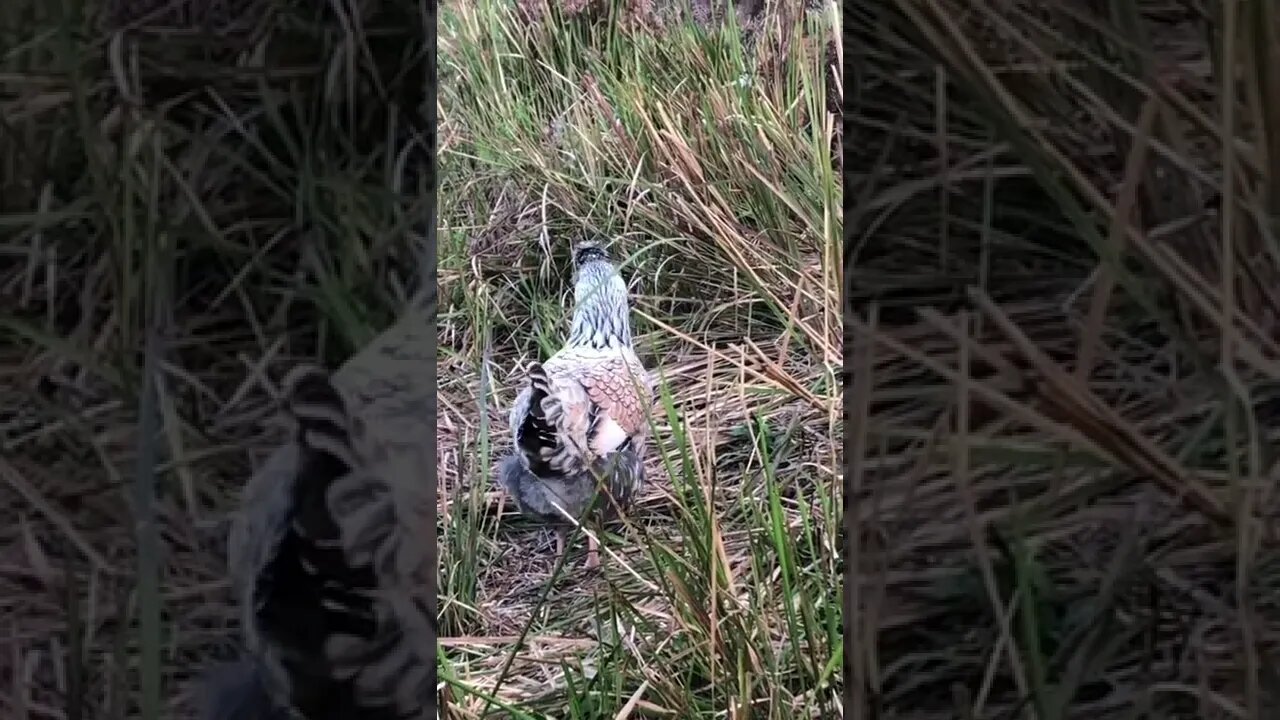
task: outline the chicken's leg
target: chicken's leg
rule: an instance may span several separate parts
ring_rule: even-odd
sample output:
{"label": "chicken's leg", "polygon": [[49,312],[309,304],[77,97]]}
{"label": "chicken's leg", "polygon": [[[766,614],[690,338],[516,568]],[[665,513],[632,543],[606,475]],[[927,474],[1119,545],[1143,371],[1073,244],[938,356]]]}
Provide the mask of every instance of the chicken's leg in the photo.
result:
{"label": "chicken's leg", "polygon": [[558,562],[562,558],[566,550],[567,528],[561,525],[556,525],[554,530],[555,542],[555,557]]}
{"label": "chicken's leg", "polygon": [[599,550],[598,543],[594,535],[588,534],[588,552],[585,567],[589,569],[593,569],[599,566]]}

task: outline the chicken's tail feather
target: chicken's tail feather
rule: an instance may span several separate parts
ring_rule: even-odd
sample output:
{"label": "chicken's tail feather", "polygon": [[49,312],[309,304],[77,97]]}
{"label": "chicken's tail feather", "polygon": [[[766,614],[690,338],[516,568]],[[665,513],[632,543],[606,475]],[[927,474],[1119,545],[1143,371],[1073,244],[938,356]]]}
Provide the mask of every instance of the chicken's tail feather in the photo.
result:
{"label": "chicken's tail feather", "polygon": [[556,472],[547,459],[559,445],[555,420],[559,410],[551,390],[551,382],[543,366],[535,361],[529,368],[530,395],[527,412],[519,428],[518,445],[530,472],[538,476],[546,476]]}

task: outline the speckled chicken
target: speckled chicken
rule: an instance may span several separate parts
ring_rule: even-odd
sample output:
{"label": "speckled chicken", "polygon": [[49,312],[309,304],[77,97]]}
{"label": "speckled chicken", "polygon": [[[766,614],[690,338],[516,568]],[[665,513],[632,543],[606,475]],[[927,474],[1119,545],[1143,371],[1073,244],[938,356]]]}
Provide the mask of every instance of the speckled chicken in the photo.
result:
{"label": "speckled chicken", "polygon": [[427,463],[432,462],[434,412],[423,367],[431,363],[418,336],[431,329],[424,323],[420,330],[388,332],[335,376],[309,366],[293,371],[283,384],[286,409],[295,426],[292,440],[272,456],[246,487],[242,510],[233,524],[228,548],[232,578],[240,598],[247,655],[207,675],[201,713],[206,720],[332,720],[355,718],[375,720],[425,720],[432,705],[433,666],[427,661],[436,639],[426,551],[430,495]]}
{"label": "speckled chicken", "polygon": [[[627,287],[605,251],[595,243],[581,243],[575,250],[575,308],[567,344],[544,363],[533,362],[527,372],[528,381],[511,408],[509,421],[515,448],[499,464],[499,484],[512,496],[523,513],[554,525],[558,555],[564,552],[569,519],[578,520],[593,508],[602,508],[609,518],[628,505],[644,484],[644,457],[647,445],[654,386],[633,348]],[[588,568],[598,565],[598,545],[589,535]]]}

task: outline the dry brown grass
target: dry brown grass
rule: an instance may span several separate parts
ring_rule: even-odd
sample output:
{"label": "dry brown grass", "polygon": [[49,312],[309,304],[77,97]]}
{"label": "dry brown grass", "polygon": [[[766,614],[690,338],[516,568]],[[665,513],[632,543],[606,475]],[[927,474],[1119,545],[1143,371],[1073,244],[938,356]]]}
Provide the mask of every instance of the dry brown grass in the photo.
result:
{"label": "dry brown grass", "polygon": [[[244,3],[109,3],[110,7],[18,2],[0,8],[0,552],[0,716],[9,719],[187,717],[187,680],[237,644],[235,613],[225,580],[225,520],[248,473],[277,443],[273,381],[300,359],[335,366],[390,321],[414,281],[428,195],[421,128],[426,68],[420,53],[424,23],[414,3],[350,3],[344,25],[330,6],[258,5],[229,24],[218,13]],[[151,518],[158,540],[154,557],[141,552],[135,520]],[[158,464],[153,501],[138,468],[153,450]],[[149,377],[158,389],[153,435],[141,389]],[[148,328],[161,331],[157,368],[145,367]]]}
{"label": "dry brown grass", "polygon": [[[854,240],[851,280],[852,436],[850,564],[856,575],[850,682],[860,717],[1015,718],[1272,718],[1280,706],[1280,604],[1276,603],[1275,401],[1277,385],[1275,200],[1279,94],[1271,72],[1280,26],[1258,5],[1232,4],[1239,24],[1227,25],[1220,4],[1109,3],[1089,9],[1074,4],[905,2],[854,14],[852,111],[846,119],[855,205],[845,216]],[[1239,59],[1234,83],[1223,82],[1223,55]]]}
{"label": "dry brown grass", "polygon": [[[225,519],[247,474],[276,444],[272,379],[302,358],[336,366],[393,318],[418,270],[414,244],[427,203],[417,115],[424,66],[414,51],[418,6],[405,2],[275,6],[224,25],[226,4],[112,3],[113,16],[64,16],[63,4],[10,3],[0,11],[1,46],[16,49],[0,57],[0,437],[0,604],[7,620],[0,644],[0,716],[7,718],[185,717],[189,678],[237,643],[224,566]],[[601,78],[594,104],[562,106],[563,148],[597,161],[596,174],[554,163],[541,126],[469,167],[485,117],[474,107],[444,106],[441,147],[459,168],[442,194],[440,430],[443,580],[448,713],[469,718],[478,703],[468,690],[491,686],[533,611],[546,560],[535,533],[503,514],[500,532],[481,487],[484,421],[501,423],[515,359],[547,349],[563,312],[563,266],[530,244],[551,198],[553,238],[569,227],[601,227],[642,256],[633,264],[645,357],[666,372],[675,420],[657,418],[667,465],[653,464],[654,485],[625,540],[610,540],[609,584],[555,585],[551,618],[560,638],[537,629],[507,669],[501,696],[537,712],[594,713],[622,694],[640,709],[714,710],[734,680],[739,698],[770,700],[778,713],[818,716],[838,702],[834,540],[838,505],[835,367],[837,181],[829,174],[832,118],[822,119],[821,54],[781,45],[763,50],[775,62],[762,90],[741,96],[720,85],[705,93],[725,115],[747,107],[762,114],[763,139],[730,125],[708,134],[693,91],[671,75],[652,99]],[[689,53],[711,41],[684,36],[673,55],[641,40],[640,51],[707,81],[740,59]],[[155,498],[138,503],[139,466],[150,449],[160,453]],[[583,646],[606,604],[627,629],[608,642]],[[597,133],[599,113],[611,103],[623,112],[616,144]],[[151,517],[158,537],[156,557],[140,551],[134,519]],[[142,386],[149,377],[157,389],[158,433],[148,433]],[[666,170],[634,174],[639,153],[657,147]],[[481,393],[481,359],[487,346],[496,395]],[[696,186],[703,173],[727,178],[727,195]],[[807,598],[794,618],[784,612],[785,591]],[[148,328],[163,330],[159,353],[145,351]],[[767,161],[816,171],[781,177]],[[667,189],[675,212],[652,198]],[[709,498],[696,484],[719,477]],[[509,287],[518,266],[529,282]]]}

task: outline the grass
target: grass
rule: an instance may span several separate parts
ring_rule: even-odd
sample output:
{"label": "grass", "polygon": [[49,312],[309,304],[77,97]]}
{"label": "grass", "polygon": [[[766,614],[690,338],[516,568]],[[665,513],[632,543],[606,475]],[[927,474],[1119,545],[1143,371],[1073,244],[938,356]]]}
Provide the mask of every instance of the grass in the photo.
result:
{"label": "grass", "polygon": [[[645,29],[620,9],[541,7],[541,20],[525,21],[509,3],[448,3],[441,9],[439,129],[441,142],[439,378],[441,675],[443,717],[792,717],[833,717],[841,714],[841,632],[837,548],[842,490],[837,368],[842,358],[838,297],[841,187],[832,153],[835,117],[827,112],[826,44],[834,39],[834,18],[794,12],[766,19],[745,49],[738,29],[688,23]],[[622,526],[606,529],[602,574],[583,573],[581,535],[571,540],[567,563],[556,566],[546,533],[522,520],[493,485],[493,467],[510,444],[505,415],[520,385],[523,361],[546,358],[564,341],[570,309],[568,247],[583,232],[607,237],[631,285],[638,352],[661,379],[661,399],[652,420],[656,441],[647,466],[651,486]]]}
{"label": "grass", "polygon": [[[833,24],[797,34],[798,12],[760,28],[755,49],[744,49],[735,32],[680,29],[664,33],[587,14],[555,25],[522,21],[495,3],[451,7],[441,21],[439,145],[445,181],[433,198],[425,155],[423,30],[437,22],[423,3],[9,2],[0,7],[0,524],[0,717],[190,718],[190,679],[237,645],[237,616],[225,572],[225,523],[246,477],[279,442],[274,383],[300,360],[337,367],[393,321],[422,275],[420,246],[434,202],[439,219],[440,543],[441,672],[449,716],[533,717],[723,714],[832,716],[840,698],[836,543],[840,493],[835,367],[841,356],[837,316],[839,199],[823,55]],[[490,467],[507,442],[503,427],[521,359],[548,356],[564,337],[566,245],[582,229],[612,237],[635,289],[637,330],[646,362],[664,374],[649,492],[626,526],[609,530],[604,577],[584,578],[573,563],[552,580],[540,533],[493,503]]]}
{"label": "grass", "polygon": [[331,4],[242,3],[230,19],[205,13],[208,4],[16,2],[0,8],[0,485],[0,605],[4,619],[0,716],[7,718],[190,718],[188,679],[236,645],[236,611],[226,585],[225,520],[249,471],[281,440],[275,419],[274,382],[300,360],[335,367],[391,321],[414,285],[430,192],[421,123],[425,108],[423,29],[435,21],[414,2],[383,3],[375,10]]}
{"label": "grass", "polygon": [[943,2],[864,5],[853,14],[851,108],[845,117],[854,205],[844,218],[852,239],[848,326],[856,377],[848,401],[855,421],[850,462],[852,628],[853,717],[1019,718],[1265,718],[1280,704],[1276,659],[1274,440],[1275,342],[1277,91],[1272,71],[1278,29],[1272,9],[1253,4],[1121,2],[1098,5]]}

